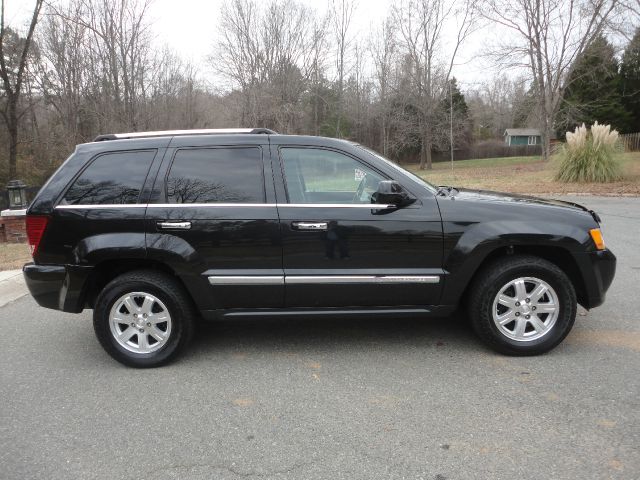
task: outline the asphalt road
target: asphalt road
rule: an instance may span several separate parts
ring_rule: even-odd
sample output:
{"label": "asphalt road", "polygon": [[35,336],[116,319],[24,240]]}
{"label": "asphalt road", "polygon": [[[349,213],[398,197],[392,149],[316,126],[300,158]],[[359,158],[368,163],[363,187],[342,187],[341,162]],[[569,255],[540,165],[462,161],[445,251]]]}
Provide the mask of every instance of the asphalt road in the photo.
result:
{"label": "asphalt road", "polygon": [[73,315],[41,309],[27,296],[0,309],[0,479],[295,479],[551,479],[640,478],[640,199],[581,197],[577,200],[602,213],[606,241],[618,257],[618,272],[605,305],[588,313],[582,311],[569,338],[551,353],[535,358],[507,358],[488,351],[477,341],[461,317],[441,320],[363,321],[340,320],[231,322],[203,328],[189,352],[173,365],[155,370],[134,370],[118,365],[103,352],[93,334],[89,312]]}

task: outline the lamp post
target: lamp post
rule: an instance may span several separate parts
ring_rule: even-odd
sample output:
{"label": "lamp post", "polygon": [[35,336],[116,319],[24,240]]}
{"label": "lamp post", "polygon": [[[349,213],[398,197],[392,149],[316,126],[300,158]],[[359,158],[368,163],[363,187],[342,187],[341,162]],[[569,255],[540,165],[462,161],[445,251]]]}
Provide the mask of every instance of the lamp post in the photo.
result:
{"label": "lamp post", "polygon": [[452,82],[453,81],[449,80],[450,106],[450,149],[451,165],[452,173],[454,168],[454,150],[453,127],[453,109],[452,86]]}
{"label": "lamp post", "polygon": [[20,180],[12,180],[8,182],[6,189],[7,188],[9,200],[9,210],[19,210],[24,209],[28,206],[26,196],[26,189],[27,185]]}

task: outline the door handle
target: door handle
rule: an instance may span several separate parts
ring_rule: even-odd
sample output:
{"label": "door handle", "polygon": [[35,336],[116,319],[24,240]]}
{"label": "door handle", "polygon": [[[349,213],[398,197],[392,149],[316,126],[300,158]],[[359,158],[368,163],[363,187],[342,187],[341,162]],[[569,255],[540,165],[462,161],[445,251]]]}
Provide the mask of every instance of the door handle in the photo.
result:
{"label": "door handle", "polygon": [[294,230],[313,231],[326,231],[328,228],[328,222],[294,222],[291,224]]}
{"label": "door handle", "polygon": [[191,222],[185,221],[166,221],[162,222],[157,222],[157,228],[164,230],[189,230],[191,227]]}

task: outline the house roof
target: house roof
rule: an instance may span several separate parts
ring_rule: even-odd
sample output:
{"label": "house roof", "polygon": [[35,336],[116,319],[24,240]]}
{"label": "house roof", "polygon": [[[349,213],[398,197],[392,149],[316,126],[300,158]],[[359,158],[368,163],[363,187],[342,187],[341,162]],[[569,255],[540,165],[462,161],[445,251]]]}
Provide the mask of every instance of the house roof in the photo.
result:
{"label": "house roof", "polygon": [[506,129],[504,135],[505,136],[541,136],[540,130],[535,128],[513,128],[511,129]]}

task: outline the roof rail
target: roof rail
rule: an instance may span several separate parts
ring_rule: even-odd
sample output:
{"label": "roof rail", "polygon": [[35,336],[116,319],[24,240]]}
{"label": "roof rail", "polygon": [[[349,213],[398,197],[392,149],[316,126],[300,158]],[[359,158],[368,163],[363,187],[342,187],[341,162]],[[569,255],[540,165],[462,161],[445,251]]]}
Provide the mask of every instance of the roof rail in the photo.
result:
{"label": "roof rail", "polygon": [[167,136],[203,135],[224,134],[278,134],[274,131],[266,128],[224,128],[222,129],[203,129],[181,130],[152,131],[146,132],[136,132],[112,134],[105,134],[99,135],[93,140],[94,142],[125,139],[144,138]]}

